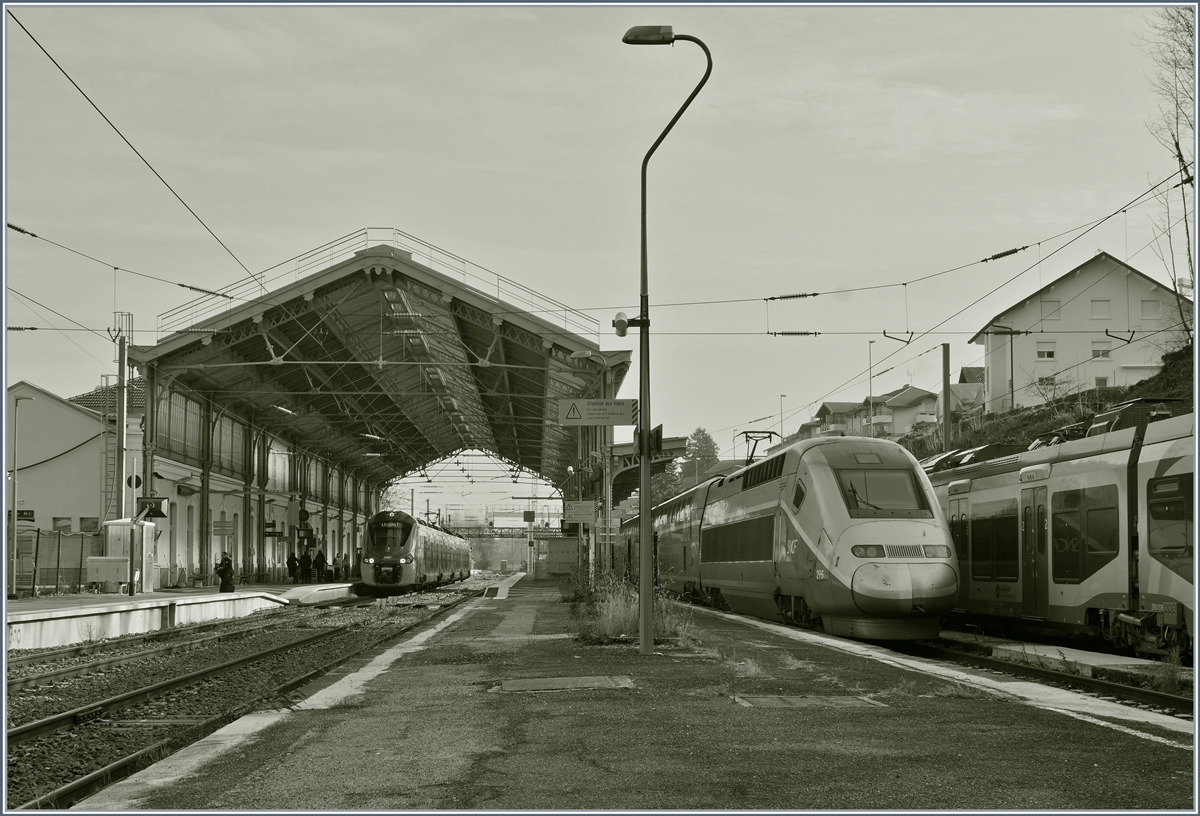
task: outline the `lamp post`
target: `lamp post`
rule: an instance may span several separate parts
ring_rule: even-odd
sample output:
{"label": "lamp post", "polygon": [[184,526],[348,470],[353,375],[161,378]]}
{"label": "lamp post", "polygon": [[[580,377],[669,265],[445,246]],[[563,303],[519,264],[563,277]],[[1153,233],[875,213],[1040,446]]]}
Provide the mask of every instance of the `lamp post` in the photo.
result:
{"label": "lamp post", "polygon": [[706,56],[707,66],[703,77],[645,155],[641,168],[640,315],[628,324],[640,328],[639,389],[639,535],[640,547],[639,570],[639,650],[641,654],[652,654],[654,634],[653,619],[653,602],[651,496],[651,454],[650,371],[647,241],[647,167],[651,156],[708,80],[712,69],[711,53],[703,41],[689,35],[676,35],[671,26],[635,26],[627,31],[622,42],[634,45],[668,45],[677,40],[693,42],[701,48]]}
{"label": "lamp post", "polygon": [[19,402],[25,400],[31,400],[35,398],[26,396],[14,396],[13,413],[13,463],[11,483],[11,496],[10,507],[11,517],[9,521],[10,539],[9,579],[8,600],[17,600],[16,584],[17,520],[18,473],[19,469],[18,450],[18,412]]}
{"label": "lamp post", "polygon": [[877,341],[873,340],[869,340],[868,350],[869,362],[869,370],[868,374],[869,386],[869,395],[868,399],[869,407],[869,425],[870,435],[873,439],[875,435],[873,421],[873,379],[872,356],[872,351],[871,346]]}

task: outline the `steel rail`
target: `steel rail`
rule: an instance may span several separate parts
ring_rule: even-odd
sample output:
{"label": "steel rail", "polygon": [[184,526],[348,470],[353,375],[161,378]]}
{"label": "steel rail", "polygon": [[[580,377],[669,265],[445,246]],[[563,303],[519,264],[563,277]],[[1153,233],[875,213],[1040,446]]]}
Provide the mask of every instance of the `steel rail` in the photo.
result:
{"label": "steel rail", "polygon": [[34,675],[8,679],[6,684],[8,692],[72,678],[157,656],[192,651],[208,644],[228,640],[235,640],[287,625],[285,620],[254,627],[250,627],[135,652],[118,655],[92,662]]}
{"label": "steel rail", "polygon": [[893,650],[908,654],[924,652],[942,659],[1044,681],[1060,683],[1084,690],[1128,700],[1180,713],[1192,714],[1195,702],[1190,698],[1117,682],[1010,660],[970,653],[926,643],[898,647]]}
{"label": "steel rail", "polygon": [[331,629],[252,655],[200,670],[67,711],[9,729],[7,733],[8,745],[15,745],[98,718],[104,714],[123,709],[173,690],[197,683],[281,652],[310,644],[349,630],[354,626],[344,626]]}
{"label": "steel rail", "polygon": [[[39,797],[14,808],[18,810],[41,809],[65,809],[136,772],[157,759],[170,754],[188,742],[187,736],[176,736],[155,743]],[[382,635],[354,652],[341,656],[320,667],[288,680],[249,701],[243,701],[229,710],[210,718],[192,731],[206,734],[226,723],[236,719],[263,701],[286,694],[303,686],[362,653],[392,639],[397,638],[442,615],[468,600],[480,597],[485,590],[475,590],[454,601],[439,608],[427,618]]]}

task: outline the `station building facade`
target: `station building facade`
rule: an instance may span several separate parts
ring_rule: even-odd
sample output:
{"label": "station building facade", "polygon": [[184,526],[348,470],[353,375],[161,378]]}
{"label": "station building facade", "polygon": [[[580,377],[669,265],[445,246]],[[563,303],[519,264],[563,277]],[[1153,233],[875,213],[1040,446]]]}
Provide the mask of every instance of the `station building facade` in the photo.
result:
{"label": "station building facade", "polygon": [[[79,564],[87,555],[102,554],[101,527],[108,521],[133,518],[137,511],[136,497],[152,495],[166,497],[166,518],[155,518],[155,540],[149,544],[151,569],[142,584],[145,590],[210,581],[216,561],[224,550],[230,553],[241,581],[284,581],[287,555],[306,547],[356,562],[369,515],[380,505],[381,489],[240,418],[214,411],[204,400],[179,389],[161,388],[152,472],[147,480],[142,463],[146,460],[144,379],[135,377],[127,382],[123,469],[116,465],[121,447],[117,424],[118,386],[112,385],[64,399],[34,384],[23,381],[8,387],[8,416],[12,417],[18,397],[17,422],[6,427],[11,452],[16,433],[18,584],[22,589],[31,585],[35,552],[40,576],[52,567],[79,582]],[[51,542],[59,548],[67,541],[67,555],[39,545]],[[7,463],[11,490],[15,464]]]}

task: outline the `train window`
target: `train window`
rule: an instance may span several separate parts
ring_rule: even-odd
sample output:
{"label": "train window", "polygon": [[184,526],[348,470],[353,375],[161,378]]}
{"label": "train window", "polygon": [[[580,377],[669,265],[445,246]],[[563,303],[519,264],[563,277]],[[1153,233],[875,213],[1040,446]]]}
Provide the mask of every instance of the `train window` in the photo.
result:
{"label": "train window", "polygon": [[879,517],[912,516],[914,512],[922,517],[932,517],[923,492],[919,490],[913,473],[909,470],[887,469],[837,469],[836,473],[843,497],[851,517]]}
{"label": "train window", "polygon": [[405,546],[409,538],[413,525],[411,521],[399,519],[388,519],[388,520],[372,522],[369,526],[368,535],[369,540],[368,547],[372,549],[399,550]]}
{"label": "train window", "polygon": [[1104,485],[1076,490],[1059,491],[1054,494],[1051,504],[1052,526],[1051,530],[1052,560],[1051,572],[1054,583],[1077,583],[1089,577],[1118,555],[1120,548],[1120,524],[1118,506],[1118,494],[1116,485]]}
{"label": "train window", "polygon": [[1148,548],[1150,555],[1171,571],[1191,581],[1194,553],[1193,536],[1194,511],[1192,505],[1192,474],[1184,474],[1180,476],[1154,480],[1147,483],[1148,509]]}
{"label": "train window", "polygon": [[1013,582],[1017,580],[1019,573],[1019,547],[1017,507],[1014,499],[996,502],[981,503],[974,506],[970,520],[970,550],[971,576],[973,580]]}
{"label": "train window", "polygon": [[794,494],[792,500],[792,504],[795,509],[799,509],[806,495],[806,491],[803,483],[798,477],[796,484]]}
{"label": "train window", "polygon": [[993,547],[991,519],[976,516],[971,521],[971,575],[974,580],[993,580]]}

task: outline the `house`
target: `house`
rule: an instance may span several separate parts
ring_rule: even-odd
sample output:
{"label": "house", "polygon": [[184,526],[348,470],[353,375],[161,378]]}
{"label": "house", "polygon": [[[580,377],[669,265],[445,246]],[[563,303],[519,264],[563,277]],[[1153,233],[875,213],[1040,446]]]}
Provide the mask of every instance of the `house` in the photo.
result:
{"label": "house", "polygon": [[1163,351],[1176,347],[1186,340],[1185,319],[1190,327],[1192,302],[1107,252],[1102,252],[1009,307],[988,321],[969,342],[985,346],[984,406],[987,412],[1004,412],[1016,406],[1033,406],[1070,393],[1095,388],[1130,385],[1157,373]]}
{"label": "house", "polygon": [[856,419],[862,404],[858,402],[823,402],[817,411],[814,418],[821,423],[819,435],[823,436],[843,434],[857,433],[859,423]]}

